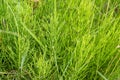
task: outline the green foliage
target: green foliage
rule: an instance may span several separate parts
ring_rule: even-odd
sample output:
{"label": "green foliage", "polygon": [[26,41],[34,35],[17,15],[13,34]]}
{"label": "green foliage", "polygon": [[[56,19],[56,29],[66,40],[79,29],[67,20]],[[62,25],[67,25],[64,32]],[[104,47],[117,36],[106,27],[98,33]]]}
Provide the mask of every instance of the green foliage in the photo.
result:
{"label": "green foliage", "polygon": [[13,80],[11,79],[20,80],[119,80],[120,78],[120,49],[118,46],[120,45],[120,16],[119,0],[88,0],[40,0],[36,8],[34,8],[34,2],[30,2],[27,0],[1,0],[0,3],[0,80]]}

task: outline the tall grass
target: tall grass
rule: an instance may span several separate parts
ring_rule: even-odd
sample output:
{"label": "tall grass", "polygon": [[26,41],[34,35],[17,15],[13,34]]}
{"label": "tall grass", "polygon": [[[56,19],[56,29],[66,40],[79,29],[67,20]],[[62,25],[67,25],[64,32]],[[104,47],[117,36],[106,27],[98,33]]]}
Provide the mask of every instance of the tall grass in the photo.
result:
{"label": "tall grass", "polygon": [[20,80],[120,80],[120,48],[116,46],[120,45],[120,11],[119,4],[120,6],[119,0],[105,0],[107,1],[101,0],[39,0],[39,3],[35,9],[34,7],[34,3],[27,0],[21,1],[23,0],[0,0],[0,80],[13,80],[11,79]]}

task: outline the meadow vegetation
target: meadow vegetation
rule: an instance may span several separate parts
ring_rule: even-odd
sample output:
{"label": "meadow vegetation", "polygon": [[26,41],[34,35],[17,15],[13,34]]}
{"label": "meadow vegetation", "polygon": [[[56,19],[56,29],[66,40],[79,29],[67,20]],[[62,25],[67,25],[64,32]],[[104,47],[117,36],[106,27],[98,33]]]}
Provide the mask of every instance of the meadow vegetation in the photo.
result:
{"label": "meadow vegetation", "polygon": [[30,0],[0,0],[0,80],[120,80],[120,22],[120,0],[39,0],[37,3]]}

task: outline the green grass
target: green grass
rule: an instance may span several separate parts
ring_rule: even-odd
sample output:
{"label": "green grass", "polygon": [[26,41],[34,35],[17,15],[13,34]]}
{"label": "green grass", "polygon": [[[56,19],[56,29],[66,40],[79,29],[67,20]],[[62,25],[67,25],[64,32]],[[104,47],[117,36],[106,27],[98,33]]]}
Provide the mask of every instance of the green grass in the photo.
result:
{"label": "green grass", "polygon": [[0,0],[0,80],[58,80],[120,80],[120,47],[116,47],[120,45],[120,1],[118,0],[60,0],[40,0],[38,6],[33,10],[34,3],[29,0]]}

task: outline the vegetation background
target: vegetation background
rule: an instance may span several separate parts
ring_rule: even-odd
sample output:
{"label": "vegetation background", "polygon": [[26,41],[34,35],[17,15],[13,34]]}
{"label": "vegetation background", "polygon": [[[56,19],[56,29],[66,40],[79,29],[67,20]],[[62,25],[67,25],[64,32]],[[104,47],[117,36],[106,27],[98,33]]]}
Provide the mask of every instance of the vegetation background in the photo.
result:
{"label": "vegetation background", "polygon": [[120,80],[120,0],[39,0],[35,2],[30,0],[0,0],[0,80]]}

